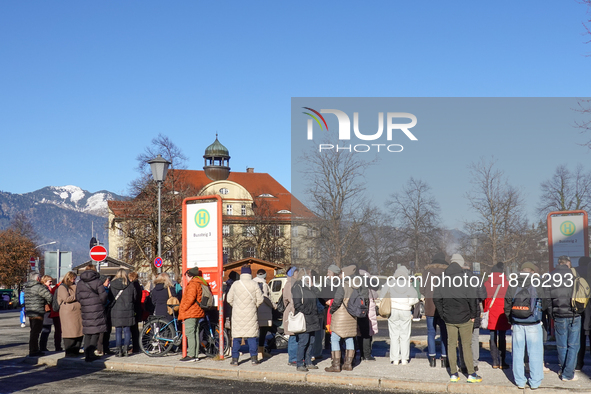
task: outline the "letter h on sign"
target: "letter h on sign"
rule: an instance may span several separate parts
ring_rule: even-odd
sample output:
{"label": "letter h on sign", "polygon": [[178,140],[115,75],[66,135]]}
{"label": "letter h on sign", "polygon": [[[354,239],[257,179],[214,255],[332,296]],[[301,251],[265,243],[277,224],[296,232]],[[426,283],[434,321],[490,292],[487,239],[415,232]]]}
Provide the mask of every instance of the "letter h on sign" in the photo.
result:
{"label": "letter h on sign", "polygon": [[197,222],[198,226],[203,227],[206,225],[207,225],[208,220],[208,216],[207,212],[203,211],[199,211],[197,215]]}

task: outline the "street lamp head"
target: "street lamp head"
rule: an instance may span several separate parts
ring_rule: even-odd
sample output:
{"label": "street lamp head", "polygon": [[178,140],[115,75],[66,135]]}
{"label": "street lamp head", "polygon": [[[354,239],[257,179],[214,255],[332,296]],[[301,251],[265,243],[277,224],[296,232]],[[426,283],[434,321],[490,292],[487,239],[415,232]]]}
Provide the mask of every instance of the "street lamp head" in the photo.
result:
{"label": "street lamp head", "polygon": [[165,181],[168,169],[168,167],[172,163],[163,158],[158,153],[157,157],[147,162],[150,164],[153,178],[156,182],[163,182]]}

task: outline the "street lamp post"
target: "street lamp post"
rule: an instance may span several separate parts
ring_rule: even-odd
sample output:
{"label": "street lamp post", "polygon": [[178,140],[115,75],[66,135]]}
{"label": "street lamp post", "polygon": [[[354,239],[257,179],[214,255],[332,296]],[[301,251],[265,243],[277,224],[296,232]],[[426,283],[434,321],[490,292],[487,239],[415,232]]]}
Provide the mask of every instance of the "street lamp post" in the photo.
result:
{"label": "street lamp post", "polygon": [[[162,257],[161,254],[161,190],[162,184],[166,178],[168,167],[172,163],[161,157],[158,153],[157,157],[147,162],[150,164],[153,177],[154,181],[156,181],[158,185],[158,257]],[[162,273],[162,268],[158,266],[158,273]]]}
{"label": "street lamp post", "polygon": [[55,244],[57,243],[57,241],[53,241],[51,242],[35,246],[35,248],[34,249],[44,246]]}

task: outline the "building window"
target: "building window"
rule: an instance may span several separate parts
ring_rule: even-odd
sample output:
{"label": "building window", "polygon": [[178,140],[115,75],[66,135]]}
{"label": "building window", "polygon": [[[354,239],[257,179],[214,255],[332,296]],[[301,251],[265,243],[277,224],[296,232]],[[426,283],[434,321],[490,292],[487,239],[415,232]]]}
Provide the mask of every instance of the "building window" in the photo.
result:
{"label": "building window", "polygon": [[256,235],[256,227],[254,226],[243,226],[243,236],[246,237],[252,237]]}
{"label": "building window", "polygon": [[116,228],[116,232],[117,236],[124,236],[123,231],[121,223],[117,223]]}
{"label": "building window", "polygon": [[284,252],[283,248],[279,247],[275,247],[273,251],[272,252],[272,258],[275,260],[280,260],[284,258]]}
{"label": "building window", "polygon": [[144,252],[147,258],[150,259],[152,258],[152,251],[151,247],[147,246],[146,248],[145,246]]}
{"label": "building window", "polygon": [[118,247],[117,250],[118,259],[120,260],[123,259],[124,255],[124,248],[122,247]]}
{"label": "building window", "polygon": [[152,233],[152,229],[150,225],[147,225],[145,229],[145,233],[148,235],[150,235]]}
{"label": "building window", "polygon": [[229,236],[230,234],[230,226],[228,225],[223,225],[222,230],[223,237],[224,236]]}
{"label": "building window", "polygon": [[297,248],[292,248],[292,258],[294,259],[298,259],[299,257],[299,249]]}
{"label": "building window", "polygon": [[170,260],[171,258],[172,260],[173,252],[172,250],[168,250],[166,253],[166,258]]}
{"label": "building window", "polygon": [[219,190],[219,194],[223,195],[227,195],[229,192],[230,191],[226,188],[220,188]]}
{"label": "building window", "polygon": [[226,214],[228,215],[232,215],[233,213],[233,208],[231,204],[227,204],[226,207]]}
{"label": "building window", "polygon": [[299,226],[296,225],[292,226],[292,237],[298,237],[298,227]]}
{"label": "building window", "polygon": [[312,247],[308,247],[307,250],[307,257],[308,259],[312,259],[314,256],[314,248]]}
{"label": "building window", "polygon": [[148,273],[146,272],[139,272],[138,275],[139,279],[142,280],[147,280],[148,278]]}
{"label": "building window", "polygon": [[246,216],[246,205],[244,204],[242,204],[241,209],[241,214],[242,216]]}
{"label": "building window", "polygon": [[243,258],[249,258],[247,257],[255,258],[256,256],[256,251],[255,247],[248,247],[243,249]]}
{"label": "building window", "polygon": [[133,250],[129,250],[128,255],[128,257],[130,261],[133,260]]}
{"label": "building window", "polygon": [[271,226],[271,236],[275,237],[279,237],[283,236],[284,232],[283,230],[283,226],[279,225],[275,225]]}
{"label": "building window", "polygon": [[316,237],[317,235],[317,231],[316,229],[312,227],[308,227],[307,229],[307,233],[308,237]]}

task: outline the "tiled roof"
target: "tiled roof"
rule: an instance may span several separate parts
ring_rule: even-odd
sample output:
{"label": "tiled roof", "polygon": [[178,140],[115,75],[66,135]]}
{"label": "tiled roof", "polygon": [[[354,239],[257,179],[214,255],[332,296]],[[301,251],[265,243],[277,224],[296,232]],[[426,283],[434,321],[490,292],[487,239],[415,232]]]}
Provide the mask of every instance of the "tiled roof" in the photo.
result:
{"label": "tiled roof", "polygon": [[[245,172],[231,172],[227,180],[238,184],[245,188],[251,195],[255,202],[265,201],[269,206],[270,210],[273,215],[277,215],[274,220],[289,221],[293,219],[314,219],[315,215],[269,174],[265,173]],[[210,180],[202,170],[170,170],[178,173],[179,178],[191,184],[200,190],[214,181]],[[109,201],[108,206],[113,212],[115,216],[122,216],[125,205],[129,203],[125,201]],[[247,217],[236,215],[223,215],[227,219],[248,220]],[[257,197],[264,194],[269,194],[274,197]],[[281,211],[288,211],[292,213],[277,213]]]}

